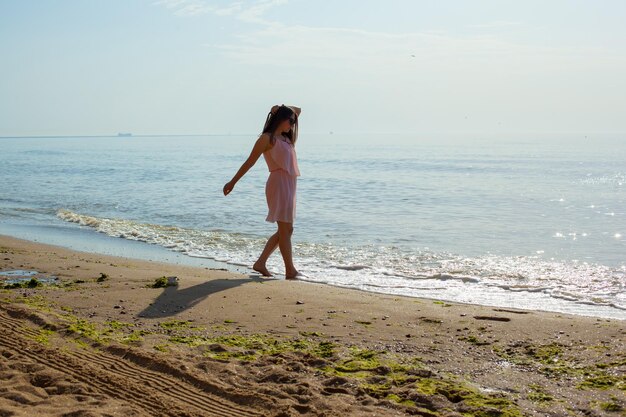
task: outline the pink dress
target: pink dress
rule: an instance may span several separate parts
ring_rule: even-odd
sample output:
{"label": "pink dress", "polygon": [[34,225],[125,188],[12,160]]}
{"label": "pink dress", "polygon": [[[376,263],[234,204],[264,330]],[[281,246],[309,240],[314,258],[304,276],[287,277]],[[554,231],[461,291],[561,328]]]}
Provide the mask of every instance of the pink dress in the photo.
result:
{"label": "pink dress", "polygon": [[282,222],[293,223],[295,218],[296,202],[296,179],[300,174],[298,167],[295,149],[293,145],[287,139],[280,137],[276,137],[273,147],[270,150],[263,153],[270,172],[266,185],[266,196],[268,207],[268,214],[265,221],[272,222],[280,221]]}

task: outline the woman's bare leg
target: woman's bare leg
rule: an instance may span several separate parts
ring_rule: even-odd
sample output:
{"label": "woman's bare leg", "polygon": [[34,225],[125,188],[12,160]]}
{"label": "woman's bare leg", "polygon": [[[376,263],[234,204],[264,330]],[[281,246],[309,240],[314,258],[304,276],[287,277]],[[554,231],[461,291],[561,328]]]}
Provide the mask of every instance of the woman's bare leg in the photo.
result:
{"label": "woman's bare leg", "polygon": [[295,279],[298,272],[295,267],[293,263],[292,253],[291,236],[293,232],[293,224],[284,222],[278,222],[278,243],[283,259],[285,266],[285,277],[288,279]]}
{"label": "woman's bare leg", "polygon": [[279,233],[277,232],[270,237],[267,242],[264,249],[256,262],[254,264],[252,269],[268,277],[273,275],[267,270],[266,265],[267,260],[278,246],[279,242]]}

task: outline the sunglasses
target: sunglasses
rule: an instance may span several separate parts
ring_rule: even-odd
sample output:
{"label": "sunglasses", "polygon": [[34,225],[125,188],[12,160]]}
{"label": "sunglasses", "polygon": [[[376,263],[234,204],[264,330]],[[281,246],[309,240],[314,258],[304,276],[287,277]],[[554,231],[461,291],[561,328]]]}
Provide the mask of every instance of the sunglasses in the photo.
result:
{"label": "sunglasses", "polygon": [[291,117],[290,119],[289,117],[289,121],[290,125],[293,125],[291,126],[295,125],[296,121],[296,118],[295,117]]}

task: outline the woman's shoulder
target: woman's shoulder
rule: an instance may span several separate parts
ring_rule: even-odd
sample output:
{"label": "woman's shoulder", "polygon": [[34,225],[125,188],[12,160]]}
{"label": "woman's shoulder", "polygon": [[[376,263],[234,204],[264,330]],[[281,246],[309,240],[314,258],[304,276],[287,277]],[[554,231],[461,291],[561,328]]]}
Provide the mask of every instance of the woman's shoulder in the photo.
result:
{"label": "woman's shoulder", "polygon": [[268,133],[263,133],[259,136],[258,141],[269,142],[271,141],[271,135]]}
{"label": "woman's shoulder", "polygon": [[257,140],[257,144],[259,144],[263,146],[265,152],[272,148],[271,137],[272,136],[268,133],[262,133]]}

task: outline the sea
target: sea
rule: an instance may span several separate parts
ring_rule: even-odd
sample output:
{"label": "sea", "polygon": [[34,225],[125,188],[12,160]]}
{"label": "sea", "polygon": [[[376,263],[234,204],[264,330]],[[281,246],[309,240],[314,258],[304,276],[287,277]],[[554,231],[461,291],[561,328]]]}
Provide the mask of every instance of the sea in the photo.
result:
{"label": "sea", "polygon": [[[365,291],[508,308],[520,308],[626,320],[626,134],[518,134],[514,135],[426,134],[317,134],[301,132],[296,146],[301,174],[298,180],[297,209],[293,238],[295,263],[303,280]],[[246,274],[277,225],[264,221],[267,211],[264,190],[268,172],[262,157],[226,198],[221,190],[249,155],[258,133],[237,135],[69,137],[28,137],[0,138],[0,234],[92,252],[227,269]],[[278,251],[269,259],[268,268],[279,276],[285,271]]]}

